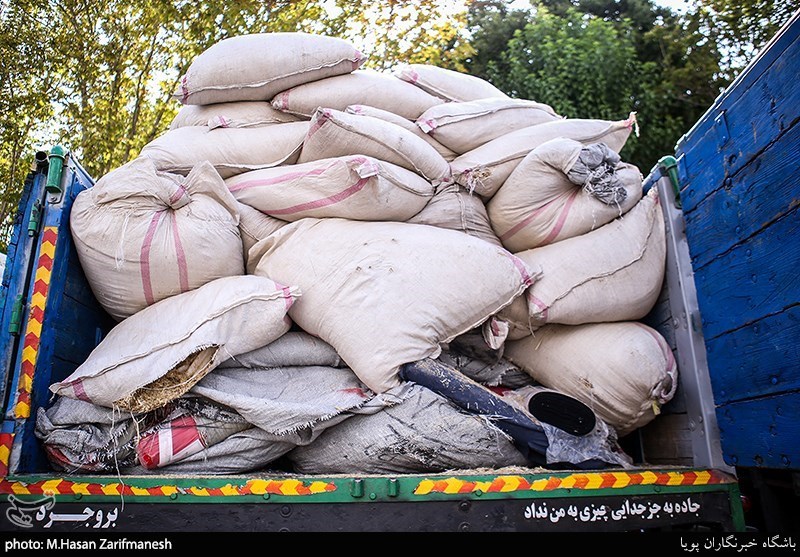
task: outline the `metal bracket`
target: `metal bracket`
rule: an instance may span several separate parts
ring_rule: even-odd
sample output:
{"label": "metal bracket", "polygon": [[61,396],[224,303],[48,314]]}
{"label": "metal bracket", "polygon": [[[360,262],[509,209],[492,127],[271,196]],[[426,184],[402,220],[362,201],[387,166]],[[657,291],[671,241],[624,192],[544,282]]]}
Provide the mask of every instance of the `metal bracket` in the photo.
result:
{"label": "metal bracket", "polygon": [[720,150],[727,142],[730,136],[724,110],[715,117],[714,122],[718,140],[717,145]]}

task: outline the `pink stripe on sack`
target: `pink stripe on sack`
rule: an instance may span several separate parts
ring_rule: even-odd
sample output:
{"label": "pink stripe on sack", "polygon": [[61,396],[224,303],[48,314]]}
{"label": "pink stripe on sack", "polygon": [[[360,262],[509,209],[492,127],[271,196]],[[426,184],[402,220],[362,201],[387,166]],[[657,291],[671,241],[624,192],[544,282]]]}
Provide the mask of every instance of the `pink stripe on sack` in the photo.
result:
{"label": "pink stripe on sack", "polygon": [[279,95],[279,99],[280,109],[284,111],[288,109],[289,105],[288,101],[289,93],[292,90],[288,90],[283,92]]}
{"label": "pink stripe on sack", "polygon": [[497,336],[500,334],[499,327],[497,323],[496,319],[492,318],[490,322],[490,329],[493,335]]}
{"label": "pink stripe on sack", "polygon": [[409,78],[409,82],[413,84],[417,83],[417,82],[419,78],[419,74],[414,70],[408,70],[405,75]]}
{"label": "pink stripe on sack", "polygon": [[361,190],[368,182],[370,177],[363,178],[351,186],[342,191],[328,197],[304,203],[283,209],[273,210],[268,210],[267,213],[272,216],[279,215],[287,215],[303,211],[316,209],[332,205],[344,200]]}
{"label": "pink stripe on sack", "polygon": [[549,307],[541,300],[536,297],[532,293],[528,292],[527,297],[529,302],[532,303],[539,308],[543,320],[547,323],[548,313]]}
{"label": "pink stripe on sack", "polygon": [[230,125],[230,121],[224,117],[223,116],[219,116],[219,120],[222,128],[228,128]]}
{"label": "pink stripe on sack", "polygon": [[568,199],[557,220],[556,224],[548,235],[539,245],[542,246],[551,243],[558,235],[561,231],[566,220],[569,212],[580,190],[579,189],[575,189]]}
{"label": "pink stripe on sack", "polygon": [[667,363],[666,371],[669,372],[675,367],[676,363],[672,351],[666,343],[666,341],[652,329],[643,324],[638,322],[634,322],[636,325],[644,330],[655,340],[661,351],[663,356]]}
{"label": "pink stripe on sack", "polygon": [[279,283],[273,281],[277,289],[283,293],[287,310],[292,306],[294,301],[294,297],[292,296],[291,291],[289,287]]}
{"label": "pink stripe on sack", "polygon": [[319,112],[314,122],[309,129],[306,136],[307,139],[312,137],[331,117],[332,115],[329,110],[324,110]]}
{"label": "pink stripe on sack", "polygon": [[181,80],[182,98],[182,104],[186,104],[189,96],[191,95],[189,91],[187,75],[184,75]]}
{"label": "pink stripe on sack", "polygon": [[522,277],[525,287],[529,286],[533,283],[533,279],[530,275],[526,266],[523,261],[514,255],[509,252],[502,250],[505,255],[510,258]]}
{"label": "pink stripe on sack", "polygon": [[354,59],[351,64],[353,64],[352,69],[355,70],[359,68],[363,59],[363,53],[356,49]]}
{"label": "pink stripe on sack", "polygon": [[176,203],[185,195],[187,194],[187,192],[183,185],[178,185],[176,190],[169,199],[168,202],[169,205],[172,205]]}
{"label": "pink stripe on sack", "polygon": [[140,254],[140,268],[145,299],[147,304],[151,305],[155,302],[153,294],[150,272],[150,250],[154,236],[161,218],[165,210],[158,211],[154,214],[143,241]]}
{"label": "pink stripe on sack", "polygon": [[170,212],[170,222],[175,248],[178,266],[180,287],[182,292],[189,292],[188,268],[184,249],[183,249],[177,224],[177,220],[174,212]]}
{"label": "pink stripe on sack", "polygon": [[339,161],[335,161],[322,168],[319,168],[304,172],[290,172],[276,177],[258,180],[252,180],[229,186],[229,191],[233,192],[253,187],[266,186],[277,184],[307,177],[320,175],[337,165]]}
{"label": "pink stripe on sack", "polygon": [[89,402],[92,402],[90,398],[85,391],[83,384],[83,379],[79,378],[68,385],[72,388],[74,394],[77,399]]}
{"label": "pink stripe on sack", "polygon": [[363,112],[363,106],[361,105],[352,105],[350,108],[352,113],[357,114],[362,114]]}
{"label": "pink stripe on sack", "polygon": [[555,199],[534,210],[524,219],[503,234],[503,235],[498,238],[503,242],[516,234],[526,227],[528,224],[547,208],[556,201]]}

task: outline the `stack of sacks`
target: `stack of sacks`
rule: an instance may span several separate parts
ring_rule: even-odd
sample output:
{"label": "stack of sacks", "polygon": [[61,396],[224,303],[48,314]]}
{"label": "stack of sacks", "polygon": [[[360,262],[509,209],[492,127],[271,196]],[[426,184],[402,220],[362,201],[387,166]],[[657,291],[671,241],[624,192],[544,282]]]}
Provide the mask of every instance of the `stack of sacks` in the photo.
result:
{"label": "stack of sacks", "polygon": [[[195,58],[175,95],[184,104],[168,131],[145,146],[137,159],[105,176],[77,198],[70,222],[82,264],[99,302],[121,322],[73,375],[51,386],[56,394],[89,404],[98,436],[81,456],[67,449],[80,409],[67,403],[41,414],[38,431],[56,465],[89,469],[113,456],[132,468],[222,473],[262,468],[285,454],[303,472],[440,471],[446,468],[521,464],[521,453],[489,420],[468,420],[458,408],[423,387],[399,380],[402,365],[440,356],[443,348],[465,346],[465,335],[478,334],[503,370],[516,363],[516,387],[523,372],[546,386],[584,400],[610,425],[625,433],[647,422],[674,391],[675,371],[652,348],[635,322],[654,305],[664,271],[664,229],[655,194],[642,198],[641,174],[617,155],[635,126],[634,116],[619,122],[562,118],[546,104],[511,98],[477,77],[416,63],[386,74],[360,69],[366,58],[345,40],[301,33],[273,33],[227,38]],[[586,366],[574,365],[569,350],[584,351],[614,327],[641,348],[634,356],[610,354],[596,368],[615,367],[613,380],[574,379]],[[129,437],[124,454],[110,450],[105,441],[118,435],[102,410],[123,411],[145,435]],[[355,463],[368,430],[382,431],[392,420],[405,422],[380,450]],[[439,426],[436,445],[421,446],[422,415]],[[387,456],[404,443],[420,449],[387,465]],[[301,358],[310,342],[325,346],[322,357]],[[158,452],[163,436],[179,444],[171,455]],[[328,399],[318,389],[302,390],[309,383],[324,384]],[[431,450],[442,458],[419,460]],[[343,458],[328,458],[337,445]],[[281,343],[300,334],[303,342]],[[583,393],[576,385],[598,385]]]}

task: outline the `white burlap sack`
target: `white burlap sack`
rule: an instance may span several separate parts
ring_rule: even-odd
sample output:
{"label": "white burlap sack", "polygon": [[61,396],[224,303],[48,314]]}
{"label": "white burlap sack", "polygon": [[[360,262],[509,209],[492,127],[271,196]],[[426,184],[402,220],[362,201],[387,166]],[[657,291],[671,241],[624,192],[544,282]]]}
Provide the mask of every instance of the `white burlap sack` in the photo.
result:
{"label": "white burlap sack", "polygon": [[412,224],[421,224],[459,231],[484,240],[500,248],[501,244],[492,229],[483,203],[478,196],[470,193],[457,184],[450,184],[438,190],[422,211],[405,221]]}
{"label": "white burlap sack", "polygon": [[456,153],[463,154],[499,137],[520,129],[561,119],[549,105],[526,100],[491,97],[467,102],[451,102],[432,107],[425,111],[416,121],[419,128]]}
{"label": "white burlap sack", "polygon": [[398,68],[394,73],[398,78],[413,84],[427,92],[448,101],[456,101],[463,102],[492,97],[507,98],[507,95],[488,82],[475,76],[426,64],[410,64]]}
{"label": "white burlap sack", "polygon": [[390,111],[404,118],[414,120],[429,108],[444,102],[443,100],[433,96],[416,87],[389,74],[384,74],[370,70],[360,70],[349,74],[332,77],[298,86],[280,93],[273,98],[272,105],[275,109],[302,117],[310,118],[318,107],[322,106],[343,111],[351,104],[362,104]]}
{"label": "white burlap sack", "polygon": [[364,105],[351,105],[344,110],[349,114],[353,114],[367,116],[395,124],[413,133],[424,140],[430,145],[447,161],[451,161],[457,157],[456,153],[446,147],[424,132],[411,120],[402,117],[392,112]]}
{"label": "white burlap sack", "polygon": [[279,92],[301,84],[354,71],[364,63],[365,57],[349,43],[339,38],[297,32],[252,34],[233,37],[217,42],[194,59],[173,95],[184,104],[202,105],[240,101],[267,101]]}
{"label": "white burlap sack", "polygon": [[599,417],[613,427],[623,436],[651,421],[659,412],[660,406],[673,398],[677,384],[677,365],[668,344],[658,332],[640,323],[631,322],[590,324],[578,326],[549,325],[540,329],[531,337],[506,343],[504,357],[526,371],[537,381],[545,386],[578,399],[592,408]]}
{"label": "white burlap sack", "polygon": [[[247,263],[247,255],[251,247],[274,232],[286,225],[289,222],[269,216],[254,208],[243,203],[238,203],[239,223],[239,229],[243,247],[244,262]],[[248,269],[248,274],[252,274],[252,271]]]}
{"label": "white burlap sack", "polygon": [[302,329],[328,342],[363,382],[377,393],[399,385],[399,368],[402,364],[439,355],[440,344],[478,326],[523,291],[532,280],[523,264],[508,252],[480,240],[453,231],[405,223],[363,222],[340,219],[302,219],[283,228],[255,246],[250,253],[251,258],[260,260],[255,273],[300,286],[303,299],[290,310],[290,315]]}
{"label": "white burlap sack", "polygon": [[611,174],[619,191],[614,192],[617,200],[602,201],[596,195],[602,195],[572,182],[567,175],[585,148],[580,142],[560,137],[542,144],[526,156],[486,205],[492,227],[504,246],[514,253],[553,243],[594,230],[627,212],[642,198],[642,175],[635,166],[616,162]]}
{"label": "white burlap sack", "polygon": [[297,159],[305,136],[309,128],[308,122],[292,122],[255,128],[217,128],[212,130],[203,126],[191,126],[179,128],[169,131],[146,145],[142,150],[140,156],[151,158],[159,170],[185,174],[198,162],[209,161],[224,179],[243,172],[285,164],[293,164]]}
{"label": "white burlap sack", "polygon": [[433,186],[422,177],[401,167],[369,157],[359,155],[327,159],[295,165],[283,166],[241,174],[225,181],[227,186],[236,199],[266,214],[288,221],[294,221],[307,217],[321,218],[336,217],[358,220],[381,220],[404,221],[421,211],[433,195]]}
{"label": "white burlap sack", "polygon": [[350,114],[333,109],[321,108],[314,113],[298,161],[300,163],[350,155],[364,155],[395,164],[419,174],[435,186],[451,180],[449,164],[426,142],[400,126],[375,118]]}
{"label": "white burlap sack", "polygon": [[542,278],[526,293],[531,324],[536,327],[549,323],[574,324],[642,319],[652,308],[660,292],[665,272],[666,250],[665,226],[656,190],[652,188],[634,208],[620,218],[591,232],[550,245],[517,253],[518,257],[532,268],[541,268]]}
{"label": "white burlap sack", "polygon": [[198,164],[186,177],[157,171],[148,158],[138,158],[102,177],[96,185],[78,194],[70,214],[70,227],[81,264],[97,300],[115,319],[121,320],[162,299],[195,289],[217,278],[243,274],[242,242],[239,233],[238,205],[215,170],[206,162]]}
{"label": "white burlap sack", "polygon": [[262,277],[243,276],[224,278],[211,282],[196,290],[167,299],[145,309],[116,326],[94,350],[83,364],[64,381],[53,384],[49,389],[54,393],[108,407],[116,407],[136,413],[152,410],[183,394],[222,361],[268,344],[286,332],[291,325],[285,314],[299,294],[297,287],[286,287]]}
{"label": "white burlap sack", "polygon": [[170,129],[174,129],[188,126],[207,126],[211,128],[236,128],[259,127],[282,123],[295,122],[299,118],[276,110],[267,102],[232,102],[209,105],[186,105],[182,107],[171,123]]}
{"label": "white burlap sack", "polygon": [[572,139],[585,144],[604,143],[617,152],[623,147],[636,123],[635,112],[626,120],[612,122],[603,120],[563,119],[524,128],[499,137],[460,156],[450,163],[454,180],[486,198],[493,196],[520,162],[534,149],[547,141],[561,137]]}

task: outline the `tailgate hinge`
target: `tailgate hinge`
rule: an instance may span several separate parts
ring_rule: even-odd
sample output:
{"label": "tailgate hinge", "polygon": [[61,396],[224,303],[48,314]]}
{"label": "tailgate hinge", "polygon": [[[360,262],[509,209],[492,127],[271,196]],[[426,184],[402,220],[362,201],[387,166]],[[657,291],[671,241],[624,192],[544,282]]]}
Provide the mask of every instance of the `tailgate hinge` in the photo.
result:
{"label": "tailgate hinge", "polygon": [[27,228],[28,236],[31,237],[36,236],[38,233],[40,228],[42,212],[42,204],[40,200],[36,200],[31,209],[30,217]]}
{"label": "tailgate hinge", "polygon": [[19,295],[15,301],[12,309],[12,313],[8,332],[13,335],[19,335],[21,329],[22,317],[24,307],[23,300],[23,295]]}

